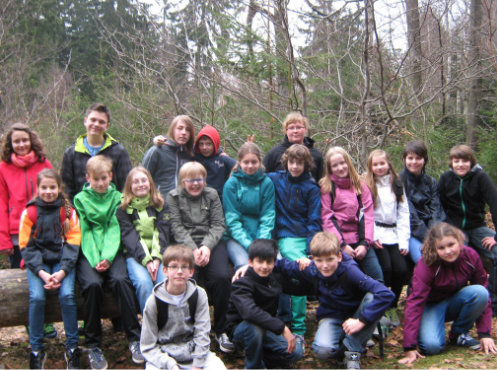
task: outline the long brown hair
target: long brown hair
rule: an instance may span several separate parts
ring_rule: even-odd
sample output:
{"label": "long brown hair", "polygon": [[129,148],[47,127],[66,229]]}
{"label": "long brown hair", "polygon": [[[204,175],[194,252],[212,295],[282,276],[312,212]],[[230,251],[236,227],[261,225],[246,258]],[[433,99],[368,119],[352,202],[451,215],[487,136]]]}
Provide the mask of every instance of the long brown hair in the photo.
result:
{"label": "long brown hair", "polygon": [[72,208],[69,200],[67,196],[63,191],[63,184],[62,179],[59,173],[52,169],[47,168],[40,171],[37,176],[37,188],[39,187],[42,180],[46,178],[55,180],[57,184],[59,189],[59,193],[58,195],[62,202],[64,209],[66,218],[63,225],[63,230],[64,234],[68,232],[70,228],[70,221],[69,221],[72,212]]}
{"label": "long brown hair", "polygon": [[134,175],[140,172],[147,176],[149,182],[150,188],[150,200],[149,205],[159,209],[163,208],[164,204],[164,201],[160,193],[157,189],[150,173],[147,169],[141,166],[137,166],[132,169],[128,174],[126,180],[123,190],[123,198],[120,207],[125,211],[131,201],[135,196],[132,192],[131,187]]}
{"label": "long brown hair", "polygon": [[185,146],[190,156],[193,156],[193,151],[195,139],[195,130],[192,119],[187,115],[179,115],[174,117],[169,127],[167,135],[170,140],[176,142],[174,136],[174,131],[177,125],[181,122],[185,124],[187,129],[190,134],[188,141],[184,146]]}
{"label": "long brown hair", "polygon": [[446,237],[450,236],[455,238],[459,243],[462,247],[465,237],[461,230],[449,224],[444,222],[440,222],[429,229],[426,237],[421,249],[422,257],[424,262],[429,266],[441,263],[442,260],[438,254],[436,248],[436,243]]}
{"label": "long brown hair", "polygon": [[[378,192],[376,184],[376,176],[374,175],[372,166],[374,157],[384,156],[389,166],[390,182],[391,186],[391,190],[395,193],[394,185],[394,181],[399,179],[398,175],[394,168],[388,155],[385,151],[380,149],[376,149],[371,152],[368,158],[367,163],[367,172],[364,174],[363,179],[366,184],[369,188],[371,192],[373,200],[374,205],[376,208],[377,204]],[[398,197],[398,201],[402,201],[402,196]]]}
{"label": "long brown hair", "polygon": [[11,161],[11,154],[14,152],[12,144],[12,135],[14,131],[21,131],[26,132],[29,136],[30,140],[31,148],[37,156],[39,162],[43,162],[46,158],[46,156],[42,142],[37,133],[24,123],[17,122],[11,125],[8,131],[4,136],[2,152],[2,160],[8,163],[12,162]]}
{"label": "long brown hair", "polygon": [[357,195],[361,195],[362,191],[361,185],[361,181],[359,176],[353,165],[352,161],[348,153],[341,147],[336,146],[330,148],[327,152],[325,156],[325,166],[324,173],[323,177],[319,180],[319,184],[321,188],[321,191],[323,194],[332,192],[332,182],[330,177],[332,173],[330,165],[330,160],[333,156],[338,154],[343,156],[344,159],[348,166],[349,176],[351,183],[355,190]]}

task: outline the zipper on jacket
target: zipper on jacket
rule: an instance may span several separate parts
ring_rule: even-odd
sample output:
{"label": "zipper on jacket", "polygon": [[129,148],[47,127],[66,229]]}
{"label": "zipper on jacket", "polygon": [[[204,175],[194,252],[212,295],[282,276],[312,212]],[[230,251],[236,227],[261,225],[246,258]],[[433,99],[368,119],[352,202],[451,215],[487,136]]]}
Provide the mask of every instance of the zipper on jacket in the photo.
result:
{"label": "zipper on jacket", "polygon": [[461,206],[463,213],[463,218],[461,227],[464,229],[466,224],[466,207],[463,198],[463,181],[465,181],[461,178],[460,177],[459,192],[459,193],[461,201]]}

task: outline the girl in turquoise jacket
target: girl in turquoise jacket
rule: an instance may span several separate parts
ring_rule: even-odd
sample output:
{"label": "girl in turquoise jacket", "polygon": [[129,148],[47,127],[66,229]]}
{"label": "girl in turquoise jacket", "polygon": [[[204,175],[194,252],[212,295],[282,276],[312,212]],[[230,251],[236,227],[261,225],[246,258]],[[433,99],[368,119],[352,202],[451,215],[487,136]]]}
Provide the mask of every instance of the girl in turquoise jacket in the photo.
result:
{"label": "girl in turquoise jacket", "polygon": [[248,263],[248,248],[254,239],[271,239],[275,221],[275,195],[273,182],[263,173],[260,149],[255,143],[247,142],[241,146],[238,152],[238,160],[231,176],[225,184],[223,192],[223,205],[225,213],[227,232],[229,239],[227,246],[229,256],[236,269]]}

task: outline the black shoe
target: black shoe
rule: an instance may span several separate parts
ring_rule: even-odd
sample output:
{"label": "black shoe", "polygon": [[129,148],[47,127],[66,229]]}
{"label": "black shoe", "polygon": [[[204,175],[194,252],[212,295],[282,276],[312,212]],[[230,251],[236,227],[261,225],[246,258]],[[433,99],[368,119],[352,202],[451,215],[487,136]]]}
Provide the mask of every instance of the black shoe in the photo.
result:
{"label": "black shoe", "polygon": [[43,351],[36,352],[38,353],[32,352],[30,354],[30,369],[43,369],[47,357],[45,352]]}
{"label": "black shoe", "polygon": [[70,369],[80,369],[81,367],[80,361],[81,351],[79,347],[75,347],[77,348],[66,350],[65,354],[64,355],[66,361],[67,367],[65,368]]}

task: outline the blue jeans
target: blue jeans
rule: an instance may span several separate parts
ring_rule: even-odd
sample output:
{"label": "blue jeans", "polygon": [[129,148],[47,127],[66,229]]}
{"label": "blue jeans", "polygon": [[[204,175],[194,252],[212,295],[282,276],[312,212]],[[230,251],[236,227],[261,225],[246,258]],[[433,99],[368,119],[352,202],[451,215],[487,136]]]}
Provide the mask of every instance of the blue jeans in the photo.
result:
{"label": "blue jeans", "polygon": [[245,351],[245,368],[250,369],[260,369],[268,367],[275,368],[285,368],[299,360],[303,357],[303,351],[302,346],[297,345],[293,353],[287,353],[288,343],[282,335],[278,335],[257,325],[244,320],[238,324],[233,334],[233,342],[239,347],[243,347]]}
{"label": "blue jeans", "polygon": [[[45,312],[45,292],[43,280],[38,276],[34,274],[31,270],[27,269],[27,275],[29,287],[29,339],[32,351],[40,351],[44,349],[43,340],[44,335],[43,328]],[[75,268],[62,280],[58,293],[62,316],[66,337],[66,349],[72,349],[78,347],[77,310],[74,294]],[[43,265],[43,270],[51,274],[60,270],[60,264],[51,265]]]}
{"label": "blue jeans", "polygon": [[[365,273],[375,280],[383,283],[384,279],[382,270],[379,261],[375,252],[372,246],[370,246],[366,253],[366,254],[362,260],[356,260],[356,261],[364,272]],[[357,245],[352,248],[357,249]]]}
{"label": "blue jeans", "polygon": [[488,258],[491,262],[492,265],[489,272],[488,291],[489,289],[491,300],[492,300],[493,310],[497,313],[497,245],[493,246],[491,250],[486,249],[482,245],[482,239],[489,236],[493,238],[496,233],[490,229],[486,227],[473,228],[475,229],[463,230],[463,231],[470,246],[471,246],[481,254]]}
{"label": "blue jeans", "polygon": [[228,252],[229,260],[233,263],[235,272],[239,268],[243,266],[248,264],[248,250],[243,247],[243,246],[233,239],[228,239],[226,246]]}
{"label": "blue jeans", "polygon": [[450,297],[440,302],[426,304],[420,324],[418,336],[418,345],[422,353],[430,355],[441,353],[445,345],[445,322],[453,321],[451,333],[457,335],[468,332],[483,312],[488,304],[489,294],[486,288],[480,285],[471,285],[463,288]]}
{"label": "blue jeans", "polygon": [[162,263],[160,264],[156,279],[157,280],[153,281],[146,267],[137,261],[132,257],[126,258],[126,265],[129,277],[135,289],[136,295],[137,296],[141,312],[143,313],[147,299],[152,293],[153,288],[155,284],[159,283],[165,280]]}
{"label": "blue jeans", "polygon": [[422,241],[421,241],[416,238],[411,236],[409,240],[409,255],[414,263],[417,264],[418,261],[421,257],[421,251]]}
{"label": "blue jeans", "polygon": [[[340,358],[345,350],[356,352],[364,352],[366,342],[370,339],[378,321],[368,324],[361,330],[351,335],[346,335],[342,327],[344,320],[333,318],[325,318],[320,320],[318,329],[317,329],[312,347],[318,358],[324,360],[332,358]],[[359,315],[373,300],[373,293],[366,293],[361,303],[353,316],[356,319]]]}

